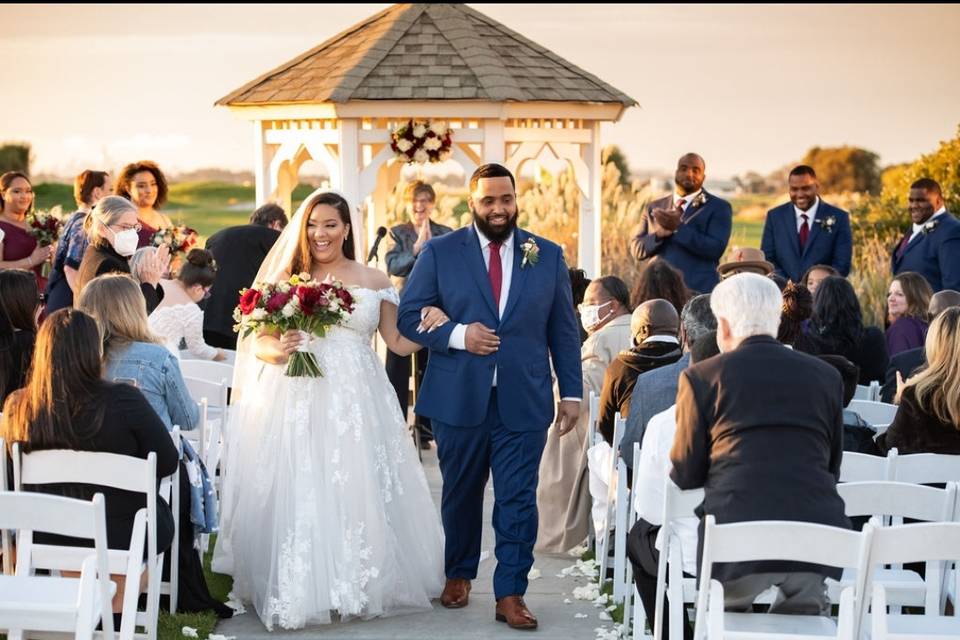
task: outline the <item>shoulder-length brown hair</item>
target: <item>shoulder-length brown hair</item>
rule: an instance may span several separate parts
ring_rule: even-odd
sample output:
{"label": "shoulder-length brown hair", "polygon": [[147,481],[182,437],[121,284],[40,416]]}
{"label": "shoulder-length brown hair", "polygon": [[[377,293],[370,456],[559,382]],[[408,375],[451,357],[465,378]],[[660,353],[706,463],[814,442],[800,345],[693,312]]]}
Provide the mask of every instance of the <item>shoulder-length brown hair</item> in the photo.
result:
{"label": "shoulder-length brown hair", "polygon": [[899,282],[904,293],[907,304],[907,310],[903,316],[917,318],[926,322],[929,318],[929,305],[933,292],[928,280],[918,273],[909,271],[900,273],[891,280]]}
{"label": "shoulder-length brown hair", "polygon": [[930,326],[925,343],[927,367],[907,380],[906,387],[913,387],[918,403],[923,410],[934,415],[942,422],[950,424],[960,432],[960,307],[950,307],[935,318]]}
{"label": "shoulder-length brown hair", "polygon": [[60,448],[81,449],[92,440],[102,427],[104,409],[103,405],[86,415],[90,419],[81,421],[81,415],[96,402],[104,385],[101,376],[102,370],[99,332],[96,321],[88,315],[75,309],[60,309],[46,318],[39,331],[30,370],[25,387],[8,398],[3,409],[3,418],[0,432],[9,443],[23,442],[26,450]]}
{"label": "shoulder-length brown hair", "polygon": [[38,303],[38,290],[36,278],[34,272],[18,269],[0,269],[0,313],[5,321],[0,324],[9,324],[11,330],[36,331],[34,316]]}
{"label": "shoulder-length brown hair", "polygon": [[146,303],[140,287],[129,274],[111,273],[99,276],[90,281],[84,288],[75,306],[96,319],[101,329],[104,351],[108,352],[116,346],[137,342],[158,343],[159,341],[149,329],[146,310]]}
{"label": "shoulder-length brown hair", "polygon": [[682,273],[661,258],[655,257],[649,260],[637,280],[631,295],[632,304],[634,308],[649,300],[660,298],[671,302],[679,314],[691,296],[689,290],[685,284]]}
{"label": "shoulder-length brown hair", "polygon": [[344,255],[351,260],[356,260],[354,245],[354,229],[351,221],[349,204],[341,195],[331,192],[325,192],[316,197],[305,212],[299,229],[298,244],[290,266],[290,274],[296,274],[311,271],[313,259],[310,250],[310,241],[307,232],[310,216],[317,205],[327,205],[336,209],[342,222],[350,228],[343,245]]}
{"label": "shoulder-length brown hair", "polygon": [[168,183],[163,173],[155,162],[149,161],[139,161],[125,166],[120,173],[115,184],[114,190],[115,194],[126,198],[132,201],[129,186],[136,174],[142,172],[148,172],[152,174],[157,183],[157,197],[153,207],[159,209],[166,203],[168,194]]}

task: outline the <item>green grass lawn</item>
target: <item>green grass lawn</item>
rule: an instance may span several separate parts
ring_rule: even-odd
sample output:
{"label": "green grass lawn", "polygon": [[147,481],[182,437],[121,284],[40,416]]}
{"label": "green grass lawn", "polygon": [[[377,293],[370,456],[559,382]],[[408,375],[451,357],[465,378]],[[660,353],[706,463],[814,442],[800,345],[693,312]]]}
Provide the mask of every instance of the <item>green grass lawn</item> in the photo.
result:
{"label": "green grass lawn", "polygon": [[[158,621],[158,640],[183,640],[182,630],[184,626],[191,627],[197,630],[199,640],[204,640],[213,632],[217,622],[217,618],[213,612],[193,614],[180,614],[172,615],[165,611],[161,611]],[[221,602],[225,602],[232,587],[232,577],[212,572],[210,567],[216,536],[212,535],[210,541],[209,548],[204,560],[204,572],[209,590],[212,596]]]}

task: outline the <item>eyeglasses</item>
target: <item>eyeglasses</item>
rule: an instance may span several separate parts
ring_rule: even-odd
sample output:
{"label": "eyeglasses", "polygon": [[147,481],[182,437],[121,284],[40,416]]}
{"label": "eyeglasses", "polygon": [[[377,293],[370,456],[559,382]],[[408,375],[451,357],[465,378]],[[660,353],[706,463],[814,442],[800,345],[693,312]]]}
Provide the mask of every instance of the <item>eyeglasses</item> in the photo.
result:
{"label": "eyeglasses", "polygon": [[134,230],[139,233],[141,231],[142,227],[141,223],[137,223],[133,225],[110,225],[117,227],[122,231]]}

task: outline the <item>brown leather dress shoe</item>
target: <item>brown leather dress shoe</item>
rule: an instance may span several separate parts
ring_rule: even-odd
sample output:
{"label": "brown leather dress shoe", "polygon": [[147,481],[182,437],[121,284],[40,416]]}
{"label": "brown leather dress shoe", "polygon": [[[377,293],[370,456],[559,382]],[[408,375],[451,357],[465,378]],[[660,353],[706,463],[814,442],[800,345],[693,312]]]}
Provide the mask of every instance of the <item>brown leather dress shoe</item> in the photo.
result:
{"label": "brown leather dress shoe", "polygon": [[537,628],[538,624],[537,618],[530,612],[526,606],[522,596],[516,595],[512,595],[503,597],[497,601],[496,610],[496,620],[502,622],[506,622],[510,627],[515,629],[532,630]]}
{"label": "brown leather dress shoe", "polygon": [[470,580],[461,578],[448,578],[440,599],[442,605],[447,608],[461,608],[467,606],[469,599],[469,593],[471,589],[471,584]]}

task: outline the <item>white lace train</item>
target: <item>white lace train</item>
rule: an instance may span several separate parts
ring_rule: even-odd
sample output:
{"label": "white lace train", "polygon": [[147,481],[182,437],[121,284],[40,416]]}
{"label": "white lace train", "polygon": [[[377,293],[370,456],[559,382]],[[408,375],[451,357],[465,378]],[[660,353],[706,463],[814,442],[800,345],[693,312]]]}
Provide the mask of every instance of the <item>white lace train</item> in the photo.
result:
{"label": "white lace train", "polygon": [[313,340],[310,347],[317,356],[324,378],[290,378],[283,375],[284,366],[262,364],[257,389],[233,407],[229,423],[221,531],[214,554],[214,570],[234,575],[234,594],[253,605],[269,630],[276,624],[288,629],[331,622],[332,616],[369,618],[431,608],[430,599],[439,596],[443,582],[443,535],[439,517],[383,364],[369,344],[378,323],[381,298],[397,303],[396,290],[353,289],[358,304],[346,327],[332,329],[325,338]]}

